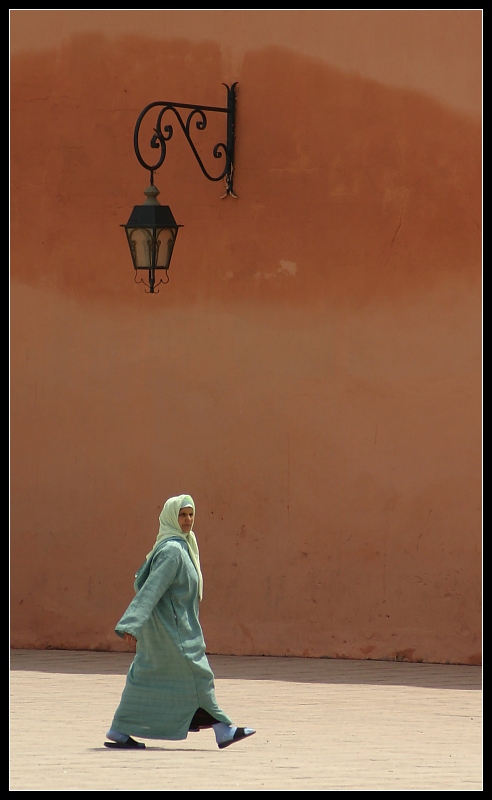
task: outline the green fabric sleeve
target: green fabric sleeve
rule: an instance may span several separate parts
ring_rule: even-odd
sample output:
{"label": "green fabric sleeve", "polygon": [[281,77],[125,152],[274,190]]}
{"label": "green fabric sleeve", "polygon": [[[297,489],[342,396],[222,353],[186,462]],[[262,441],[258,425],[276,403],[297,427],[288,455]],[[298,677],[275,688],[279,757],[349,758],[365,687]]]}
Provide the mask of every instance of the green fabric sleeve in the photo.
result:
{"label": "green fabric sleeve", "polygon": [[158,553],[153,561],[149,576],[142,587],[138,592],[117,624],[114,631],[122,638],[125,632],[131,634],[138,640],[141,629],[152,613],[156,605],[172,583],[177,573],[179,566],[179,561],[169,554]]}

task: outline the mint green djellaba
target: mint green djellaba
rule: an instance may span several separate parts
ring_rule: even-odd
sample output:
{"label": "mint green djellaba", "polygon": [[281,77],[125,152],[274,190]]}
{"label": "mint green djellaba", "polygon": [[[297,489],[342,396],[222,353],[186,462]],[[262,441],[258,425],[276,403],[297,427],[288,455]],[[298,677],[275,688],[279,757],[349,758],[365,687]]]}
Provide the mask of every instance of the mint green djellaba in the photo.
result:
{"label": "mint green djellaba", "polygon": [[135,577],[134,587],[136,595],[114,629],[120,637],[129,634],[137,639],[135,656],[127,674],[126,684],[112,722],[111,730],[150,739],[182,740],[186,738],[197,711],[210,715],[211,721],[231,725],[231,720],[218,706],[215,694],[214,677],[206,655],[204,638],[199,619],[199,605],[203,585],[197,543],[193,531],[183,533],[178,524],[178,514],[184,503],[195,508],[190,495],[181,495],[168,501],[161,512],[159,534],[153,548]]}

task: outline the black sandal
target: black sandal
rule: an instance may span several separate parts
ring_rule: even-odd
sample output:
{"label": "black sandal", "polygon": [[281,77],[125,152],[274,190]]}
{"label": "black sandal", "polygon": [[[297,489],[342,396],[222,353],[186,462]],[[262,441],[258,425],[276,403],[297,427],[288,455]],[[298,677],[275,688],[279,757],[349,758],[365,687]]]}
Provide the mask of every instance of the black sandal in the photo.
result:
{"label": "black sandal", "polygon": [[246,729],[242,727],[238,727],[235,732],[232,738],[218,744],[219,749],[225,748],[239,741],[252,735],[256,732],[254,729]]}
{"label": "black sandal", "polygon": [[145,743],[139,742],[133,739],[129,736],[125,742],[115,742],[111,741],[109,742],[105,741],[104,745],[109,748],[124,749],[143,749],[146,747]]}

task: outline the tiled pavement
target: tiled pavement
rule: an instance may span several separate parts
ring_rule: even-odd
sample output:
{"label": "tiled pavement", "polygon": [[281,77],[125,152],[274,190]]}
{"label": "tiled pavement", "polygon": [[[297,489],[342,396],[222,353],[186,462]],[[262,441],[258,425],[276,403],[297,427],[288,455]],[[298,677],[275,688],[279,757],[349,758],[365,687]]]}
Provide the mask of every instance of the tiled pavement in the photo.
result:
{"label": "tiled pavement", "polygon": [[321,659],[209,656],[215,675],[218,704],[239,724],[257,728],[257,735],[224,750],[218,750],[211,730],[190,734],[185,742],[150,741],[144,751],[113,751],[104,747],[105,734],[120,698],[132,654],[77,651],[12,650],[11,654],[10,747],[10,791],[470,791],[482,791],[482,696],[480,667]]}

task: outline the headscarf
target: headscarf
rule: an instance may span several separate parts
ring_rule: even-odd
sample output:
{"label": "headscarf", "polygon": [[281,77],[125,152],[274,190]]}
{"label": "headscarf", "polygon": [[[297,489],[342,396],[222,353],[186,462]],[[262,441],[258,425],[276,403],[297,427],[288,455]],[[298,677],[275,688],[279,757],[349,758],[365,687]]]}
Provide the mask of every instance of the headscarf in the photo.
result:
{"label": "headscarf", "polygon": [[151,556],[158,544],[170,538],[181,538],[187,543],[189,555],[196,569],[198,575],[199,589],[199,598],[202,599],[203,593],[203,579],[200,566],[199,551],[197,541],[194,533],[192,530],[186,534],[181,530],[178,519],[180,510],[183,508],[191,507],[195,513],[195,505],[191,496],[185,494],[170,498],[166,501],[159,517],[159,521],[160,525],[158,534],[153,548],[147,555],[147,559]]}

